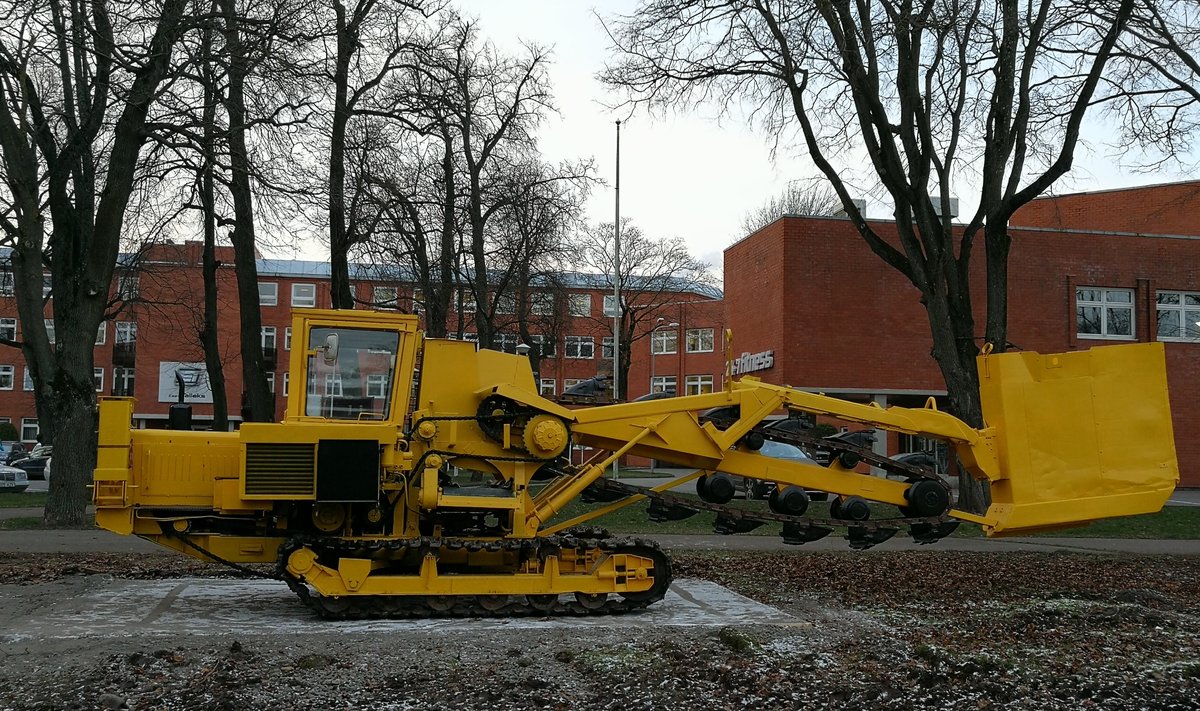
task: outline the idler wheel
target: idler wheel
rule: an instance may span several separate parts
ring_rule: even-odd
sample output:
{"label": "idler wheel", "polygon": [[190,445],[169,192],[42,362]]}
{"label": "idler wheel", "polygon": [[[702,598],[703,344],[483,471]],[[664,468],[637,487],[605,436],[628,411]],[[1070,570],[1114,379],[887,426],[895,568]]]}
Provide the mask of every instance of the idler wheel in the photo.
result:
{"label": "idler wheel", "polygon": [[927,479],[918,481],[911,486],[904,494],[909,503],[906,509],[914,515],[923,517],[930,516],[939,516],[947,511],[950,506],[949,494],[939,482]]}
{"label": "idler wheel", "polygon": [[803,488],[796,486],[787,486],[781,490],[777,489],[768,497],[768,507],[777,514],[796,516],[800,516],[805,513],[810,503],[808,494]]}
{"label": "idler wheel", "polygon": [[592,593],[576,592],[575,595],[576,600],[584,609],[592,611],[601,609],[604,605],[607,599],[607,593]]}

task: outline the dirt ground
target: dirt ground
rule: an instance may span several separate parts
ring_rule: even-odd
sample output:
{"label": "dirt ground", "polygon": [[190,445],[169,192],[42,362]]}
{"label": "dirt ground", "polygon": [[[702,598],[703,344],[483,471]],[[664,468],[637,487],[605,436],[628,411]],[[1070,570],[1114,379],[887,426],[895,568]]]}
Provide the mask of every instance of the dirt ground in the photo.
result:
{"label": "dirt ground", "polygon": [[[1019,553],[888,552],[803,554],[717,553],[675,552],[676,576],[708,579],[791,614],[794,624],[654,628],[628,614],[625,626],[546,630],[491,628],[452,632],[416,630],[387,634],[329,634],[315,618],[311,635],[262,632],[247,636],[86,638],[33,644],[15,639],[0,647],[0,709],[969,709],[1200,709],[1200,558]],[[5,582],[0,623],[36,614],[48,595],[72,595],[108,575],[137,580],[226,574],[216,566],[168,556],[2,554],[0,580]],[[214,603],[237,606],[235,598]]]}

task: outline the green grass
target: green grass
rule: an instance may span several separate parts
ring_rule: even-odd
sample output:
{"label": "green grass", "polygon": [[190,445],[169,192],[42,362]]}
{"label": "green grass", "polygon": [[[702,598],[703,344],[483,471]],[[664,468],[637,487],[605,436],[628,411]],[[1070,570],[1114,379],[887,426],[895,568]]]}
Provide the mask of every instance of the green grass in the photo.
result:
{"label": "green grass", "polygon": [[43,507],[46,503],[48,495],[46,492],[30,492],[26,491],[21,493],[0,493],[0,508],[14,508],[37,507]]}
{"label": "green grass", "polygon": [[[1200,507],[1168,507],[1155,514],[1109,519],[1081,527],[1064,529],[1031,535],[1047,537],[1111,538],[1140,539],[1200,539]],[[648,503],[641,502],[589,521],[582,525],[603,527],[616,534],[712,534],[713,513],[702,512],[684,520],[658,523],[650,521],[646,512]],[[586,504],[576,501],[568,505],[551,523],[558,523],[599,508],[602,504]],[[872,504],[872,519],[893,518],[899,515],[895,507],[879,504]],[[983,536],[980,526],[964,522],[953,535],[957,537],[979,537]],[[812,502],[807,515],[819,518],[828,517],[829,506],[828,502]],[[765,501],[748,501],[736,499],[731,506],[768,511]],[[778,536],[780,531],[780,525],[767,523],[754,531],[750,535]]]}

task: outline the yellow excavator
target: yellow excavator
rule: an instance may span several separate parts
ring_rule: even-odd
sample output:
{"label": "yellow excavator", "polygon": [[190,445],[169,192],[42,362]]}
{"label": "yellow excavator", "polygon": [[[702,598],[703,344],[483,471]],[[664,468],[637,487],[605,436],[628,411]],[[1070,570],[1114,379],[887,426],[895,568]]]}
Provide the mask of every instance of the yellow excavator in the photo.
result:
{"label": "yellow excavator", "polygon": [[[306,309],[294,316],[287,415],[280,423],[246,423],[236,432],[192,431],[183,412],[177,430],[131,430],[134,402],[127,397],[102,399],[93,496],[99,526],[118,533],[136,535],[189,555],[235,566],[267,563],[317,614],[335,619],[447,615],[606,614],[643,608],[664,597],[671,580],[671,559],[652,541],[614,537],[588,523],[621,507],[648,500],[651,520],[672,520],[703,512],[715,514],[714,530],[730,534],[776,524],[785,542],[799,545],[840,530],[853,548],[870,548],[904,529],[918,542],[935,543],[963,521],[979,524],[990,536],[1028,533],[1160,510],[1178,481],[1162,346],[1156,343],[1110,346],[1063,354],[985,353],[977,359],[986,427],[977,430],[928,403],[925,408],[877,408],[744,378],[713,393],[570,410],[539,395],[528,359],[458,341],[423,338],[415,315]],[[943,441],[961,462],[962,474],[990,482],[992,504],[982,516],[956,509],[946,480],[927,468],[886,458],[845,438],[819,439],[775,425],[782,414],[807,413]],[[650,488],[639,488],[604,476],[612,464],[625,455],[650,458],[695,471]],[[768,440],[825,448],[829,465],[768,457],[760,451]],[[730,505],[739,477],[775,484],[761,508]],[[806,516],[812,490],[834,496],[828,517]],[[572,517],[564,512],[580,498],[602,502]],[[677,493],[677,487],[694,480],[699,497]],[[892,476],[865,473],[867,465]]]}

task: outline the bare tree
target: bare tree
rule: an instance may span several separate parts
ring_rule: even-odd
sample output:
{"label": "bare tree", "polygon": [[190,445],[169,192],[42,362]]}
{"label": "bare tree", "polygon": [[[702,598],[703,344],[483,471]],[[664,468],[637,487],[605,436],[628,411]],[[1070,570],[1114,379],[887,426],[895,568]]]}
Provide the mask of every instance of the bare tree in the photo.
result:
{"label": "bare tree", "polygon": [[739,237],[751,234],[774,222],[784,215],[799,215],[822,216],[834,215],[842,209],[841,200],[833,190],[826,185],[814,184],[810,182],[793,181],[779,194],[771,197],[762,205],[746,213],[743,217],[741,225],[742,233]]}
{"label": "bare tree", "polygon": [[[22,349],[31,372],[43,441],[55,443],[55,473],[44,515],[47,525],[77,525],[86,519],[87,483],[95,456],[93,360],[94,341],[109,296],[127,208],[135,182],[139,154],[146,138],[145,125],[161,85],[171,75],[173,47],[188,27],[188,1],[68,3],[55,0],[7,1],[0,4],[0,147],[3,153],[5,191],[0,216],[5,240],[11,245],[18,308],[23,334]],[[48,266],[52,285],[56,339],[52,343],[44,323],[43,272]]]}
{"label": "bare tree", "polygon": [[[618,371],[622,392],[613,394],[616,399],[623,399],[628,391],[628,378],[633,344],[647,336],[651,330],[645,326],[653,323],[665,306],[679,302],[682,294],[689,292],[700,294],[695,300],[715,299],[719,294],[708,283],[711,277],[709,265],[692,256],[681,239],[651,239],[626,217],[622,222],[620,272],[622,296],[619,313],[620,345],[614,366]],[[574,262],[584,265],[592,275],[595,285],[612,293],[615,255],[613,223],[602,223],[588,228],[579,235],[576,245],[578,252]],[[614,312],[603,308],[592,320],[611,330]],[[706,292],[713,293],[710,297],[701,296]]]}
{"label": "bare tree", "polygon": [[[930,323],[934,355],[946,383],[953,412],[974,426],[983,426],[975,362],[981,338],[1002,351],[1007,344],[1008,220],[1017,209],[1039,195],[1070,169],[1082,123],[1137,0],[988,0],[884,0],[872,3],[831,0],[791,4],[759,0],[648,0],[632,15],[619,19],[611,35],[620,57],[602,76],[609,84],[624,89],[633,103],[662,108],[712,101],[727,109],[737,102],[775,136],[796,133],[870,249],[918,288]],[[893,202],[895,237],[878,232],[855,206],[849,189],[857,163],[869,166]],[[962,227],[951,225],[950,197],[960,177],[972,171],[979,178],[978,208]],[[986,264],[986,318],[982,334],[976,327],[969,279],[971,258],[981,236]],[[983,488],[964,487],[959,505],[979,509],[986,503]]]}

